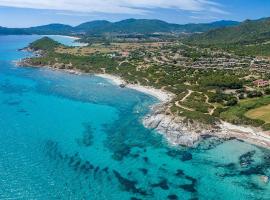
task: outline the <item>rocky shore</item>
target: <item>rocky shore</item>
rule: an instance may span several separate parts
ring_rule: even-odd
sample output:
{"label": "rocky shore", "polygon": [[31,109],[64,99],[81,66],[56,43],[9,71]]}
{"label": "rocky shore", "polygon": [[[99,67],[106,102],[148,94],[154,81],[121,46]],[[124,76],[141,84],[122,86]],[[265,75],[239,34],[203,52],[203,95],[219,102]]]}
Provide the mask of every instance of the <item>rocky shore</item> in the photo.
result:
{"label": "rocky shore", "polygon": [[165,136],[169,143],[176,146],[181,145],[191,147],[196,146],[197,143],[202,139],[204,135],[214,135],[218,131],[218,127],[203,124],[199,123],[180,117],[169,114],[166,113],[166,104],[162,103],[153,106],[151,113],[144,118],[143,121],[144,126],[148,128],[155,129],[159,133]]}
{"label": "rocky shore", "polygon": [[208,125],[189,120],[182,117],[176,116],[166,113],[166,103],[162,103],[153,106],[150,113],[143,119],[143,123],[145,127],[155,130],[166,138],[170,144],[175,146],[179,145],[191,147],[195,147],[203,138],[210,136],[218,137],[223,139],[236,138],[247,142],[253,144],[267,148],[270,148],[270,133],[261,130],[257,128],[251,127],[246,127],[238,125],[234,125],[226,122],[221,121],[216,123],[212,125]]}

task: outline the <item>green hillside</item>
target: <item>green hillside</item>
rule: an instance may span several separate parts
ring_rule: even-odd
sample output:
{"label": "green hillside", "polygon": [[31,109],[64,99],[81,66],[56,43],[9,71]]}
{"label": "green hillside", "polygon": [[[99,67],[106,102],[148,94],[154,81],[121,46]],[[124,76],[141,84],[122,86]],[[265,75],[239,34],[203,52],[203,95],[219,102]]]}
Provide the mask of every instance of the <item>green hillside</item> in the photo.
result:
{"label": "green hillside", "polygon": [[40,39],[35,41],[29,45],[30,48],[34,50],[44,50],[46,51],[51,50],[57,47],[61,44],[48,37],[44,37]]}
{"label": "green hillside", "polygon": [[198,34],[193,36],[188,39],[188,42],[200,44],[231,44],[235,43],[242,44],[260,43],[270,41],[270,18],[262,18],[264,19],[254,20],[247,20],[241,23],[240,25],[236,26],[216,29],[202,34]]}

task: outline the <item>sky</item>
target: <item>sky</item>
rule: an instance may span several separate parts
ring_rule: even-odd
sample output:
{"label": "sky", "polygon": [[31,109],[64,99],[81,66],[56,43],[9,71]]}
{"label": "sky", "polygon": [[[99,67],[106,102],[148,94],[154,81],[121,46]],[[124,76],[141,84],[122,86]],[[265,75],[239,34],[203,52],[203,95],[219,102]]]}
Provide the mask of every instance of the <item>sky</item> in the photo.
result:
{"label": "sky", "polygon": [[9,27],[28,27],[53,23],[62,23],[72,25],[77,25],[84,22],[96,20],[107,20],[112,22],[130,18],[145,19],[158,19],[173,23],[181,24],[192,23],[204,23],[222,20],[229,20],[242,21],[248,19],[256,19],[264,17],[270,17],[270,0],[75,0],[0,0],[0,26]]}

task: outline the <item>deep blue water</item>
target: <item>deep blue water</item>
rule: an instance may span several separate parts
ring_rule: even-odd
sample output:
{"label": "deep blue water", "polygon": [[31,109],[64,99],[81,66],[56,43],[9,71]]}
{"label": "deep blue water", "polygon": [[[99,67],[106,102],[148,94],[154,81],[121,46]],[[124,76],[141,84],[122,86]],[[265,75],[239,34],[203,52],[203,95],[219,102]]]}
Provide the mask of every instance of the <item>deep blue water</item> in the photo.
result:
{"label": "deep blue water", "polygon": [[[29,53],[16,51],[41,36],[0,36],[0,199],[51,199],[80,199],[101,200],[158,199],[162,200],[171,199],[189,200],[194,199],[232,200],[251,199],[270,199],[270,184],[261,181],[261,175],[270,175],[270,151],[236,140],[225,141],[214,138],[205,139],[196,149],[180,147],[170,147],[162,136],[142,126],[141,119],[149,111],[148,107],[157,101],[153,98],[133,90],[122,89],[101,78],[86,75],[78,76],[46,69],[28,68],[20,68],[15,66],[12,61],[29,55]],[[71,45],[73,40],[57,36],[57,40]]]}

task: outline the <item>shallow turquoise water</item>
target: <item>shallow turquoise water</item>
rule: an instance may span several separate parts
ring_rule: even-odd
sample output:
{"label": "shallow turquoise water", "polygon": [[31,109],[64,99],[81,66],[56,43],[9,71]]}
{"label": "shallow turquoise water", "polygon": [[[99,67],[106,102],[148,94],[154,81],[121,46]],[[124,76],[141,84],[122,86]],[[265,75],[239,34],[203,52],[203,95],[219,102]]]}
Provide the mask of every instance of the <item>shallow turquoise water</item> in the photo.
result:
{"label": "shallow turquoise water", "polygon": [[[46,69],[21,68],[15,67],[12,61],[30,54],[16,51],[41,36],[2,36],[0,42],[0,199],[90,199],[99,200],[158,199],[162,200],[171,199],[220,199],[224,200],[255,199],[270,199],[270,185],[260,180],[261,175],[270,175],[270,151],[233,139],[226,141],[210,138],[206,139],[195,149],[170,147],[162,137],[153,131],[144,128],[141,124],[141,119],[148,111],[149,106],[156,102],[154,98],[132,90],[119,88],[101,78],[90,76],[78,76]],[[58,37],[63,42],[70,45],[72,41]]]}

